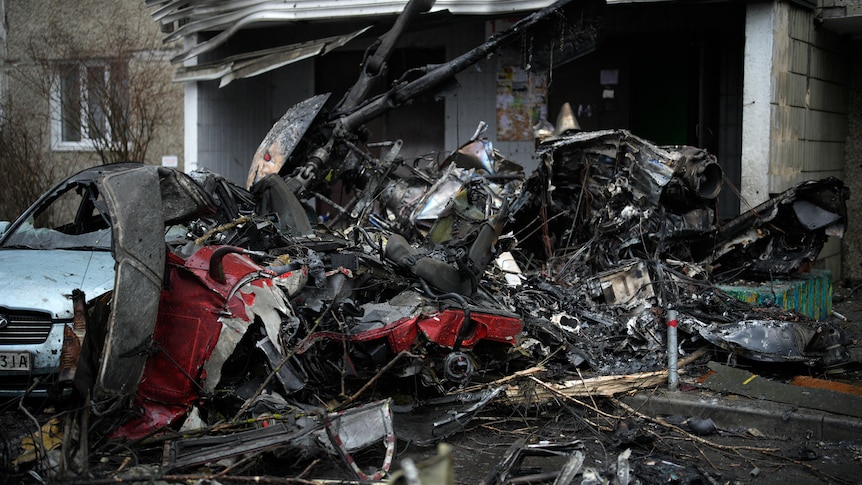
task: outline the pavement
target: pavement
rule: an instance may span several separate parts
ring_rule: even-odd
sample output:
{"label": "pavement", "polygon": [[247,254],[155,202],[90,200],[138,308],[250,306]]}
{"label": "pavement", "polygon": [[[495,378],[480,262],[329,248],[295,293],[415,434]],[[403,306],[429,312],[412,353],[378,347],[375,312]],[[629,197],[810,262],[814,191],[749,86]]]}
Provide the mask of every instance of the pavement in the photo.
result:
{"label": "pavement", "polygon": [[[834,313],[826,320],[842,328],[855,343],[850,347],[856,363],[818,373],[800,366],[749,364],[730,367],[718,362],[720,355],[714,353],[710,362],[690,365],[682,376],[679,390],[671,391],[666,388],[638,391],[619,399],[625,409],[617,409],[620,414],[636,413],[656,423],[677,423],[679,432],[673,446],[680,463],[696,467],[717,483],[862,483],[862,364],[857,363],[862,352],[862,291],[856,295],[856,288],[836,288],[833,304]],[[712,433],[700,434],[685,426],[686,419],[709,420],[715,425]],[[687,438],[679,438],[679,433],[690,433]]]}
{"label": "pavement", "polygon": [[[820,440],[862,440],[862,364],[856,362],[815,375],[809,375],[815,371],[799,366],[772,364],[750,364],[747,371],[744,365],[733,368],[711,361],[705,366],[689,368],[689,373],[678,391],[672,392],[665,389],[639,392],[621,399],[636,409],[656,415],[698,416],[712,419],[719,428],[751,427],[792,438],[810,437]],[[854,341],[850,351],[856,361],[862,353],[862,291],[857,294],[855,289],[836,287],[829,317],[824,320],[839,327]],[[794,375],[807,373],[804,386],[791,385]],[[825,384],[829,389],[815,388]]]}
{"label": "pavement", "polygon": [[[487,415],[472,422],[468,429],[446,441],[452,448],[454,484],[480,484],[500,463],[512,443],[522,439],[529,443],[577,441],[583,447],[585,467],[606,471],[630,449],[629,466],[642,483],[779,484],[810,483],[862,484],[862,365],[854,364],[817,374],[803,366],[736,362],[730,367],[727,354],[715,350],[708,356],[685,367],[678,391],[669,391],[665,386],[634,392],[618,398],[614,409],[593,401],[602,410],[567,404],[510,409],[511,415]],[[847,289],[836,292],[830,323],[838,325],[855,341],[854,350],[862,349],[862,295]],[[400,443],[392,469],[396,471],[407,458],[417,462],[435,457],[436,449]],[[306,470],[313,479],[345,479],[351,476],[337,464],[324,461]],[[23,432],[26,420],[13,409],[5,409],[0,424],[7,431],[19,426]],[[834,384],[831,389],[793,385],[794,376]],[[620,416],[636,418],[629,433],[620,433]],[[690,426],[695,422],[709,422],[712,427],[705,430]]]}
{"label": "pavement", "polygon": [[[651,416],[669,416],[698,417],[702,419],[711,419],[720,430],[742,430],[755,429],[766,435],[792,440],[844,441],[862,439],[862,418],[790,404],[736,395],[723,395],[719,392],[698,389],[694,390],[671,392],[663,390],[652,393],[642,392],[620,399],[631,407]],[[860,398],[852,395],[854,402]]]}

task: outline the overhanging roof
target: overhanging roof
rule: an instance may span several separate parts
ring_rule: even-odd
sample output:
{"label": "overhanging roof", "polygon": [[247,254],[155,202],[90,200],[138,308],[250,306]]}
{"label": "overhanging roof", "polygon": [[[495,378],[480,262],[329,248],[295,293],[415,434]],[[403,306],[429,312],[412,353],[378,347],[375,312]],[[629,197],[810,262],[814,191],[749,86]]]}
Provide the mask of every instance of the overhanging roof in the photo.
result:
{"label": "overhanging roof", "polygon": [[292,44],[277,48],[255,51],[225,58],[218,61],[179,67],[175,75],[175,81],[180,82],[189,81],[220,80],[220,87],[224,87],[235,79],[241,79],[255,76],[301,60],[326,53],[349,42],[370,28],[366,27],[346,35],[329,37],[296,44]]}
{"label": "overhanging roof", "polygon": [[862,0],[847,0],[842,2],[824,2],[823,6],[817,9],[816,12],[824,27],[837,33],[849,36],[855,39],[862,38]]}
{"label": "overhanging roof", "polygon": [[[221,45],[240,30],[268,26],[276,26],[298,22],[319,21],[376,19],[399,15],[409,0],[293,0],[289,2],[270,0],[146,0],[147,6],[152,8],[152,16],[168,34],[165,42],[183,40],[184,50],[171,61],[176,63],[192,59]],[[436,0],[429,13],[448,12],[454,15],[499,15],[532,11],[552,5],[553,0]],[[197,34],[213,34],[205,40],[199,42]]]}

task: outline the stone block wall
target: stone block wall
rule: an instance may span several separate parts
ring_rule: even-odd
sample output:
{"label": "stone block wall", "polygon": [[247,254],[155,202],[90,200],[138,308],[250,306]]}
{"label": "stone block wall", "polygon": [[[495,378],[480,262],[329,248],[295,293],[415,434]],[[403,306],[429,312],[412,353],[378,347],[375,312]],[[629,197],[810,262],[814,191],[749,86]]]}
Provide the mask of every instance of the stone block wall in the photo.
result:
{"label": "stone block wall", "polygon": [[[837,33],[819,27],[815,21],[815,12],[788,2],[778,2],[774,5],[772,83],[770,109],[770,144],[767,182],[769,194],[781,192],[802,181],[828,177],[845,178],[845,143],[848,136],[848,106],[850,71],[848,67],[846,43]],[[842,245],[839,239],[829,241],[821,253],[818,266],[831,270],[836,279],[842,278]]]}
{"label": "stone block wall", "polygon": [[849,73],[844,44],[839,36],[827,30],[815,28],[814,12],[783,2],[776,9],[772,102],[772,154],[769,166],[769,192],[780,192],[802,181],[832,176],[843,178],[845,140],[847,136],[847,105]]}
{"label": "stone block wall", "polygon": [[851,69],[848,100],[848,129],[845,144],[845,183],[849,186],[851,194],[848,202],[849,222],[849,228],[842,241],[843,259],[842,265],[844,277],[853,280],[862,280],[862,41],[856,41],[851,48],[852,54],[849,58]]}

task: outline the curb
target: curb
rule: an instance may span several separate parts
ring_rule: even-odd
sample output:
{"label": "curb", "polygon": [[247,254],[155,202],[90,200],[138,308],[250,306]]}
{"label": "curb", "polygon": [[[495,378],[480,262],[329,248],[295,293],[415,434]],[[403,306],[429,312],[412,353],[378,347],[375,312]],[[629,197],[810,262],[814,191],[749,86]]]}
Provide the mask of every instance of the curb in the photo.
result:
{"label": "curb", "polygon": [[670,392],[662,390],[648,394],[640,392],[620,400],[643,413],[654,415],[673,415],[691,417],[710,418],[721,429],[741,429],[755,428],[765,434],[776,437],[783,436],[793,439],[810,439],[826,441],[858,440],[862,433],[862,419],[855,417],[843,415],[764,400],[754,399],[736,395],[724,396],[716,393],[704,391],[692,391]]}

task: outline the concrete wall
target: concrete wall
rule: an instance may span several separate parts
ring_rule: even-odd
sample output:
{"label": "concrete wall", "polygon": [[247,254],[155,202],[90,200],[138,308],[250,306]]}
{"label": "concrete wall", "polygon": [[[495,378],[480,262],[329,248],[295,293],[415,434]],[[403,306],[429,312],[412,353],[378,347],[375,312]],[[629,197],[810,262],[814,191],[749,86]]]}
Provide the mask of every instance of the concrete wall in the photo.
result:
{"label": "concrete wall", "polygon": [[[742,195],[751,207],[765,201],[771,193],[781,192],[802,181],[833,176],[843,179],[845,140],[847,133],[847,108],[849,72],[847,68],[844,45],[839,36],[827,30],[815,28],[814,13],[787,2],[751,3],[747,10],[743,124]],[[819,265],[832,271],[836,280],[841,278],[841,241],[832,238],[821,253]]]}
{"label": "concrete wall", "polygon": [[849,186],[851,194],[848,204],[849,219],[848,230],[843,239],[843,277],[857,282],[862,280],[862,184],[862,41],[857,40],[850,49],[852,55],[847,57],[852,68],[848,100],[848,129],[845,147],[845,183]]}
{"label": "concrete wall", "polygon": [[60,0],[5,0],[7,36],[2,67],[4,100],[11,100],[31,112],[34,129],[44,134],[46,147],[56,168],[55,178],[60,178],[83,168],[101,163],[95,152],[88,150],[58,150],[50,144],[48,87],[50,82],[48,63],[66,58],[71,54],[81,55],[91,59],[115,57],[119,36],[129,40],[138,46],[129,61],[130,72],[139,74],[145,71],[149,82],[161,84],[164,109],[160,113],[166,115],[155,131],[154,139],[149,146],[145,163],[161,164],[163,156],[177,156],[181,169],[183,161],[182,85],[171,83],[174,69],[168,62],[172,49],[162,43],[162,35],[143,2],[105,2],[101,0],[83,0],[72,2]]}

